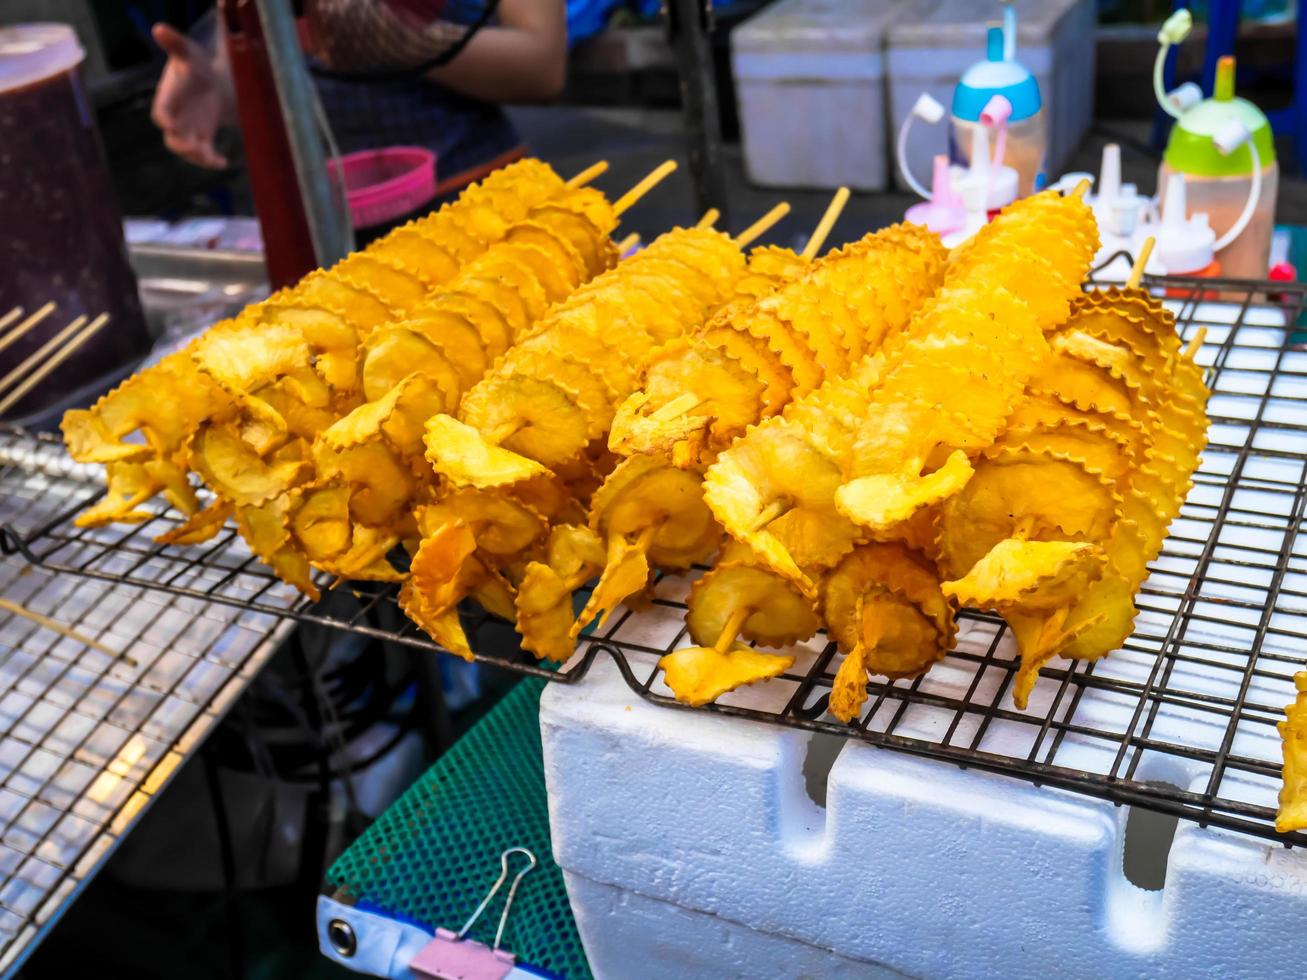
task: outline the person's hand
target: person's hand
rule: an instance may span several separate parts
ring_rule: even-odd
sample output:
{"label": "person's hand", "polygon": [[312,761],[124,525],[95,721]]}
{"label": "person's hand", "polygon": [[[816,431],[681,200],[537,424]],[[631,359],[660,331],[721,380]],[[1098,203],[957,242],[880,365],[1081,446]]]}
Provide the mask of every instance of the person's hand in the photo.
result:
{"label": "person's hand", "polygon": [[165,145],[172,152],[193,165],[220,170],[228,165],[227,159],[215,149],[214,141],[219,128],[233,117],[234,101],[230,80],[215,62],[211,54],[172,27],[156,23],[152,32],[154,39],[169,56],[152,103],[151,118],[162,132]]}

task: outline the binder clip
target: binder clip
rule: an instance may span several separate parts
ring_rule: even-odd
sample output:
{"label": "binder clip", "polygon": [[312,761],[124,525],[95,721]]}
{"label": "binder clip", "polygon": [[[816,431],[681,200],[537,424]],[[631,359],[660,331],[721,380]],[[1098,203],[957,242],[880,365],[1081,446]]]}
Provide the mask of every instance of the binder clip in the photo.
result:
{"label": "binder clip", "polygon": [[[441,928],[437,929],[434,939],[424,947],[410,963],[410,969],[417,980],[501,980],[514,970],[516,957],[500,947],[511,906],[522,878],[537,865],[537,859],[529,849],[514,847],[504,851],[501,857],[501,874],[475,910],[457,933]],[[529,863],[514,877],[508,892],[492,948],[465,937],[486,909],[508,877],[511,857],[514,853],[524,855]]]}

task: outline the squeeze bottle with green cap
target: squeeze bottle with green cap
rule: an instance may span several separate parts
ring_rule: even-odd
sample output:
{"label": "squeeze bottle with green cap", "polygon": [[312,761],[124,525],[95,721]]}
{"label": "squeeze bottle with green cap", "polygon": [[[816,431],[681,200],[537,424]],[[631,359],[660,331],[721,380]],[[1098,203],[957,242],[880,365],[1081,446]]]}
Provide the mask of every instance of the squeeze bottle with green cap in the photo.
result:
{"label": "squeeze bottle with green cap", "polygon": [[1014,7],[1005,7],[1003,26],[993,24],[988,27],[986,58],[966,69],[955,89],[951,109],[950,152],[955,163],[970,168],[973,136],[986,125],[981,118],[994,96],[1003,96],[1012,107],[1006,123],[1008,139],[1003,162],[1017,170],[1019,178],[1018,193],[1024,196],[1045,186],[1046,124],[1038,82],[1029,70],[1015,59],[1016,25]]}
{"label": "squeeze bottle with green cap", "polygon": [[[1183,174],[1189,212],[1204,213],[1216,238],[1216,254],[1225,277],[1265,279],[1267,275],[1279,174],[1271,129],[1266,116],[1251,103],[1234,95],[1235,59],[1227,56],[1218,61],[1213,94],[1209,99],[1195,100],[1192,85],[1183,86],[1169,94],[1162,91],[1160,71],[1155,71],[1155,91],[1163,109],[1176,118],[1158,174],[1158,197],[1166,201],[1169,179],[1174,174]],[[1193,21],[1187,11],[1179,11],[1165,22],[1159,34],[1158,66],[1163,62],[1168,48],[1184,39]]]}

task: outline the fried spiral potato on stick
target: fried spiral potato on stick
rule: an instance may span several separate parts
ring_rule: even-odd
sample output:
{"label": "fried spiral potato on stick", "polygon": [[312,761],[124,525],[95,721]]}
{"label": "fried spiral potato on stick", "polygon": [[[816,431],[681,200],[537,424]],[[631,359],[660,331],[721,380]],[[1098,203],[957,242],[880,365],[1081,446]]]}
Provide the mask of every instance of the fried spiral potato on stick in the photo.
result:
{"label": "fried spiral potato on stick", "polygon": [[1285,720],[1276,726],[1283,742],[1283,783],[1279,796],[1279,808],[1276,820],[1276,830],[1283,833],[1307,829],[1307,671],[1299,671],[1293,677],[1296,693],[1295,701],[1285,708]]}
{"label": "fried spiral potato on stick", "polygon": [[[625,402],[629,423],[615,422],[609,443],[616,449],[645,451],[620,466],[609,479],[615,486],[596,495],[591,507],[591,526],[608,534],[610,562],[573,629],[574,636],[597,615],[607,615],[641,585],[639,569],[677,569],[708,556],[711,546],[702,554],[682,554],[673,562],[648,553],[665,533],[712,522],[701,493],[699,472],[735,437],[782,408],[803,385],[791,374],[780,391],[755,373],[754,368],[705,335],[721,331],[773,352],[802,345],[825,376],[836,377],[846,369],[854,350],[877,349],[885,337],[902,329],[918,301],[942,279],[944,252],[932,235],[914,226],[896,226],[869,236],[812,264],[798,278],[774,284],[757,302],[737,304],[714,317],[693,343],[666,344],[646,365],[644,389]],[[652,427],[667,423],[683,434],[685,422],[698,427],[696,441],[657,445],[620,442],[619,435],[637,430],[630,417],[651,404],[659,407],[643,418]],[[638,465],[645,474],[661,468],[663,484],[684,488],[679,492],[648,494],[643,507],[636,504],[624,478],[626,468]],[[837,195],[801,259],[815,254],[845,195]],[[608,519],[607,511],[621,504],[627,516],[619,532]],[[784,468],[798,489],[810,474],[798,466]],[[761,257],[774,265],[776,252]],[[771,398],[758,397],[770,389]]]}
{"label": "fried spiral potato on stick", "polygon": [[[705,499],[729,534],[752,549],[756,564],[807,592],[862,541],[918,543],[923,517],[966,485],[973,472],[970,458],[994,442],[1032,376],[1050,355],[1043,334],[1066,309],[1097,247],[1092,217],[1077,196],[1066,200],[1050,193],[1015,204],[992,223],[984,241],[953,258],[942,290],[918,310],[904,329],[857,363],[848,377],[831,379],[752,431],[719,457],[705,476]],[[946,623],[926,631],[920,624],[945,622],[892,587],[872,574],[879,566],[865,561],[859,567],[864,595],[840,604],[836,630],[826,609],[827,624],[848,655],[832,705],[844,717],[862,704],[853,694],[870,669],[895,677],[917,674],[944,655],[953,636]],[[1032,234],[1027,212],[1052,213],[1065,238],[1046,252]],[[1036,284],[1059,295],[1027,304],[1015,290]],[[903,566],[917,570],[939,593],[938,576],[928,562]],[[1000,259],[1007,264],[1002,284],[992,281]],[[886,561],[886,577],[897,573],[901,566]],[[925,645],[908,656],[911,637]]]}
{"label": "fried spiral potato on stick", "polygon": [[[1071,315],[1053,337],[1054,357],[1046,372],[1032,380],[1029,406],[1013,418],[999,450],[1005,458],[1042,459],[1038,473],[1003,478],[1007,486],[998,489],[997,459],[987,465],[985,478],[956,498],[945,511],[940,543],[950,581],[944,587],[959,603],[997,609],[1013,628],[1022,657],[1012,697],[1024,709],[1041,667],[1056,656],[1093,660],[1121,646],[1133,628],[1135,596],[1189,488],[1206,432],[1206,389],[1193,359],[1203,335],[1181,352],[1170,313],[1137,286],[1148,251],[1143,250],[1126,289],[1088,294],[1075,302]],[[994,484],[987,498],[982,488]]]}
{"label": "fried spiral potato on stick", "polygon": [[[249,308],[233,320],[221,322],[177,352],[129,378],[87,410],[72,410],[64,415],[65,442],[74,460],[107,464],[109,480],[121,485],[128,474],[120,464],[150,462],[151,477],[132,480],[133,492],[116,500],[107,498],[78,520],[84,525],[130,519],[138,505],[161,491],[188,517],[200,509],[194,496],[176,492],[188,482],[190,439],[203,422],[216,419],[227,421],[240,414],[249,393],[222,382],[240,377],[240,358],[250,353],[249,347],[216,376],[201,369],[197,359],[203,350],[236,350],[237,344],[215,345],[214,338],[256,337],[268,330],[277,334],[260,343],[266,355],[275,344],[285,344],[302,359],[300,373],[269,398],[282,404],[284,412],[265,410],[267,399],[252,403],[261,431],[288,422],[285,415],[294,413],[300,423],[313,418],[312,400],[321,401],[320,381],[339,393],[351,408],[357,339],[397,313],[392,303],[412,299],[415,283],[425,289],[449,279],[462,259],[483,250],[506,223],[520,219],[528,209],[564,189],[563,181],[541,161],[525,160],[499,170],[432,215],[398,229],[357,255],[365,259],[346,260],[331,270],[314,272],[298,283]],[[266,431],[249,432],[256,441],[266,442]]]}

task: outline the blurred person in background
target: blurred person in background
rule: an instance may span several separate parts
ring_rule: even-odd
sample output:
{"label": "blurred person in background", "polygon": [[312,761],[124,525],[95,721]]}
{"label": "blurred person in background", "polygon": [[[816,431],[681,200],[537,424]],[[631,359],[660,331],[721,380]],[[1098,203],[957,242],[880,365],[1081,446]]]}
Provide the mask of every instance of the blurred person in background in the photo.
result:
{"label": "blurred person in background", "polygon": [[[304,0],[301,35],[318,94],[341,153],[403,145],[424,147],[436,152],[438,186],[433,206],[489,172],[524,155],[520,138],[498,103],[547,101],[559,95],[565,81],[568,58],[565,0],[335,0]],[[165,24],[155,24],[152,36],[168,56],[150,111],[169,151],[197,166],[222,170],[229,164],[214,142],[221,128],[236,123],[235,94],[223,38],[211,13],[188,36]]]}

